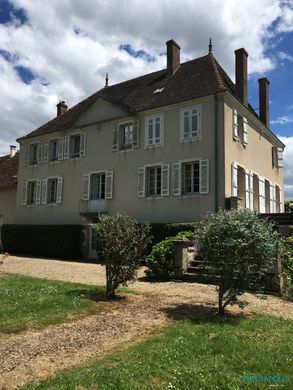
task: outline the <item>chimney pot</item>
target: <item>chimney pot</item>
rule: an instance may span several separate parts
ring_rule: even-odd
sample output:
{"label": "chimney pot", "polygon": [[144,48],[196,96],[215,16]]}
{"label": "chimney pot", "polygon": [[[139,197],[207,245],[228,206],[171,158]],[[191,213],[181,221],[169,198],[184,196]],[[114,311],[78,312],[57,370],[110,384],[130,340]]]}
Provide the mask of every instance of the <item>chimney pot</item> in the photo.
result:
{"label": "chimney pot", "polygon": [[60,102],[56,105],[57,109],[57,116],[59,116],[63,114],[67,111],[68,107],[65,102],[66,101],[58,101]]}
{"label": "chimney pot", "polygon": [[247,71],[247,60],[248,54],[244,48],[240,48],[240,49],[235,50],[235,76],[236,92],[237,94],[240,98],[243,104],[247,107],[248,105],[248,92]]}
{"label": "chimney pot", "polygon": [[14,157],[16,155],[17,149],[16,151],[16,146],[12,145],[10,147],[10,158]]}
{"label": "chimney pot", "polygon": [[270,83],[268,79],[266,78],[262,78],[258,80],[259,84],[259,116],[261,121],[265,124],[268,129],[270,125],[269,102],[269,87]]}
{"label": "chimney pot", "polygon": [[167,48],[167,68],[168,74],[169,76],[173,75],[180,65],[180,46],[172,39],[166,42]]}

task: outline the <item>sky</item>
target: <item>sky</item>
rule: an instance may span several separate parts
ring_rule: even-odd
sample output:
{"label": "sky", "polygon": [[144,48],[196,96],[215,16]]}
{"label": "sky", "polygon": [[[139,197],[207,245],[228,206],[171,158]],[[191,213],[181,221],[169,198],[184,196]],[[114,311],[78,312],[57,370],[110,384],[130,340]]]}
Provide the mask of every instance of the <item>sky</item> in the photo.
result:
{"label": "sky", "polygon": [[205,55],[208,51],[208,40],[212,38],[214,56],[234,81],[234,50],[243,47],[248,51],[249,91],[249,101],[258,113],[258,77],[268,77],[270,81],[270,105],[271,129],[285,143],[285,197],[293,200],[293,0],[204,0],[85,0],[0,0],[0,156],[9,153],[9,145],[15,145],[17,137],[24,135],[56,116],[56,104],[63,99],[70,107],[104,86],[105,74],[109,72],[109,85],[166,67],[166,41],[172,38],[181,45],[181,62]]}

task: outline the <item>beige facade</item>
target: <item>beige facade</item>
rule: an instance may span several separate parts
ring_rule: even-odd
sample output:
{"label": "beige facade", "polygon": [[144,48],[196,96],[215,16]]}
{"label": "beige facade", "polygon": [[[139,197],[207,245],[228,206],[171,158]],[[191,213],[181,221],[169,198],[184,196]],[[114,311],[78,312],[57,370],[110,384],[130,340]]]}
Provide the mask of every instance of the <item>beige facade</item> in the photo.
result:
{"label": "beige facade", "polygon": [[0,249],[2,245],[1,234],[1,226],[4,224],[10,224],[15,223],[16,200],[16,186],[12,187],[6,187],[0,188]]}

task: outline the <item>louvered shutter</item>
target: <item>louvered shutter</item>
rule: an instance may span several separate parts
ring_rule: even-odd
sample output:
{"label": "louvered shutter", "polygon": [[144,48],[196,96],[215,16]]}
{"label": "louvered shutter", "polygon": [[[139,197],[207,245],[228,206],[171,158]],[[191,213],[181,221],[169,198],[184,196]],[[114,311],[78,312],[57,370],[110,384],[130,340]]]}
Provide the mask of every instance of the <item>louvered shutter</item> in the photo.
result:
{"label": "louvered shutter", "polygon": [[243,117],[243,144],[246,145],[248,144],[248,122],[246,117]]}
{"label": "louvered shutter", "polygon": [[60,137],[62,138],[59,138],[58,147],[58,160],[63,160],[64,146],[64,137]]}
{"label": "louvered shutter", "polygon": [[42,185],[42,201],[41,199],[42,204],[47,204],[47,188],[48,180],[46,177],[44,180],[43,178]]}
{"label": "louvered shutter", "polygon": [[161,169],[162,174],[161,187],[161,195],[164,196],[169,196],[169,164],[162,164]]}
{"label": "louvered shutter", "polygon": [[40,179],[37,180],[36,189],[36,204],[40,204],[41,202],[41,186],[42,180]]}
{"label": "louvered shutter", "polygon": [[118,149],[118,127],[119,126],[115,125],[113,130],[112,139],[112,149],[113,151],[117,151]]}
{"label": "louvered shutter", "polygon": [[236,162],[233,162],[232,165],[232,169],[231,173],[232,179],[232,196],[238,196],[238,167]]}
{"label": "louvered shutter", "polygon": [[253,202],[254,196],[253,180],[253,174],[251,171],[249,176],[250,182],[250,209],[253,210],[254,208]]}
{"label": "louvered shutter", "polygon": [[181,163],[179,162],[177,163],[173,163],[173,195],[176,196],[180,196],[181,194]]}
{"label": "louvered shutter", "polygon": [[60,204],[61,203],[62,203],[63,184],[63,177],[59,176],[57,180],[57,190],[56,203]]}
{"label": "louvered shutter", "polygon": [[238,139],[238,114],[236,109],[234,109],[233,112],[233,137],[234,139]]}
{"label": "louvered shutter", "polygon": [[145,174],[146,170],[145,167],[139,167],[138,170],[137,191],[137,197],[141,198],[144,197],[145,197]]}
{"label": "louvered shutter", "polygon": [[38,144],[37,151],[37,163],[40,164],[43,162],[43,143],[41,140]]}
{"label": "louvered shutter", "polygon": [[86,132],[81,132],[80,137],[80,157],[85,157],[86,155]]}
{"label": "louvered shutter", "polygon": [[263,177],[259,177],[259,211],[260,213],[264,213],[266,212],[265,201],[265,179]]}
{"label": "louvered shutter", "polygon": [[84,174],[83,177],[83,181],[82,196],[82,200],[89,200],[90,188],[90,174]]}
{"label": "louvered shutter", "polygon": [[25,164],[27,167],[30,163],[30,145],[29,143],[26,147],[26,157]]}
{"label": "louvered shutter", "polygon": [[208,194],[209,192],[209,160],[207,159],[202,159],[204,160],[200,160],[200,194]]}
{"label": "louvered shutter", "polygon": [[105,176],[105,199],[112,199],[113,195],[113,171],[106,171]]}
{"label": "louvered shutter", "polygon": [[70,136],[68,135],[64,137],[64,149],[63,158],[65,159],[69,159],[70,147]]}
{"label": "louvered shutter", "polygon": [[279,167],[279,168],[284,166],[283,163],[283,149],[281,148],[277,148],[277,167]]}
{"label": "louvered shutter", "polygon": [[45,140],[44,143],[44,150],[43,159],[44,163],[47,163],[49,160],[49,140]]}
{"label": "louvered shutter", "polygon": [[139,130],[139,120],[137,119],[136,118],[133,122],[133,148],[138,148],[139,146],[139,141],[140,137]]}
{"label": "louvered shutter", "polygon": [[22,184],[21,201],[21,205],[24,206],[27,204],[27,192],[28,184],[27,182],[23,182]]}

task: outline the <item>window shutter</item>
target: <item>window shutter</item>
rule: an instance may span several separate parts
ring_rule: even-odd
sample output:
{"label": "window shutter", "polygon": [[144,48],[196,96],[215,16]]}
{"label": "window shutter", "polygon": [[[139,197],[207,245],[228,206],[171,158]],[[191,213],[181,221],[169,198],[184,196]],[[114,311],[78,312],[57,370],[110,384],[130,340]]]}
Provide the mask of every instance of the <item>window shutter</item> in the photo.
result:
{"label": "window shutter", "polygon": [[247,209],[250,209],[250,175],[248,170],[244,170],[245,178],[245,205]]}
{"label": "window shutter", "polygon": [[70,136],[68,135],[64,137],[64,149],[63,158],[65,159],[69,159],[69,152],[70,140]]}
{"label": "window shutter", "polygon": [[139,131],[139,120],[137,119],[136,118],[133,122],[133,148],[139,148],[139,137],[140,139],[139,134],[140,136]]}
{"label": "window shutter", "polygon": [[84,174],[83,177],[83,181],[82,196],[82,200],[89,200],[90,188],[90,174]]}
{"label": "window shutter", "polygon": [[112,199],[113,195],[113,171],[106,171],[105,176],[105,199]]}
{"label": "window shutter", "polygon": [[205,160],[200,160],[200,194],[208,194],[209,192],[209,160],[207,159],[203,159]]}
{"label": "window shutter", "polygon": [[42,185],[42,204],[47,204],[47,186],[48,180],[46,177],[44,180],[43,178]]}
{"label": "window shutter", "polygon": [[43,143],[41,140],[38,144],[37,153],[37,163],[40,164],[43,162]]}
{"label": "window shutter", "polygon": [[234,139],[238,139],[238,115],[237,110],[234,109],[233,112],[233,137]]}
{"label": "window shutter", "polygon": [[164,143],[164,114],[161,114],[160,117],[160,144],[163,145]]}
{"label": "window shutter", "polygon": [[196,137],[201,137],[201,107],[200,105],[197,109],[197,133]]}
{"label": "window shutter", "polygon": [[118,149],[118,127],[119,126],[115,125],[113,130],[112,141],[112,151],[117,151]]}
{"label": "window shutter", "polygon": [[49,161],[49,140],[45,140],[44,143],[44,147],[43,162],[46,163]]}
{"label": "window shutter", "polygon": [[63,160],[64,144],[64,137],[60,137],[62,138],[59,138],[58,147],[58,160]]}
{"label": "window shutter", "polygon": [[243,144],[246,145],[248,144],[248,122],[246,117],[243,117]]}
{"label": "window shutter", "polygon": [[26,147],[26,156],[25,165],[28,166],[30,162],[30,145],[29,143]]}
{"label": "window shutter", "polygon": [[63,184],[63,177],[59,176],[57,180],[57,190],[56,203],[62,203]]}
{"label": "window shutter", "polygon": [[141,198],[144,197],[145,197],[145,171],[146,171],[145,167],[139,167],[138,170],[138,175],[137,192],[137,197]]}
{"label": "window shutter", "polygon": [[250,209],[253,210],[254,210],[254,203],[253,205],[254,196],[253,179],[253,174],[251,171],[249,176],[250,182]]}
{"label": "window shutter", "polygon": [[173,195],[176,196],[180,196],[181,194],[181,163],[179,162],[177,163],[173,163]]}
{"label": "window shutter", "polygon": [[259,177],[259,212],[261,213],[265,213],[266,209],[265,204],[265,179],[263,177]]}
{"label": "window shutter", "polygon": [[80,135],[80,157],[85,157],[86,155],[86,132],[81,132]]}
{"label": "window shutter", "polygon": [[169,164],[162,164],[161,169],[162,173],[161,190],[161,195],[164,196],[169,196]]}
{"label": "window shutter", "polygon": [[236,162],[233,162],[232,165],[232,196],[238,196],[238,167]]}
{"label": "window shutter", "polygon": [[42,180],[40,179],[37,180],[36,189],[36,204],[40,204],[41,202],[41,184]]}
{"label": "window shutter", "polygon": [[27,190],[28,184],[27,182],[23,182],[22,186],[21,201],[21,205],[24,206],[27,204]]}
{"label": "window shutter", "polygon": [[281,148],[277,148],[277,167],[279,167],[279,168],[284,166],[283,163],[283,149]]}

